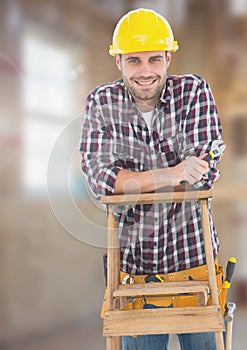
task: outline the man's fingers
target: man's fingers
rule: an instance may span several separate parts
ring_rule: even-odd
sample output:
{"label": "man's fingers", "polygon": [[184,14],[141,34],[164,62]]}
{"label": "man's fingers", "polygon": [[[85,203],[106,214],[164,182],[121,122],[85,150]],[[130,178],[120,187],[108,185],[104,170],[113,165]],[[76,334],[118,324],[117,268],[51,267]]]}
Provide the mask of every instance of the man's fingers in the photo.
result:
{"label": "man's fingers", "polygon": [[199,156],[198,158],[203,160],[208,154],[209,153],[205,153],[205,154]]}
{"label": "man's fingers", "polygon": [[198,160],[200,160],[200,166],[204,168],[207,173],[209,166],[208,162],[203,159],[207,156],[207,152],[206,154],[204,154],[198,157]]}

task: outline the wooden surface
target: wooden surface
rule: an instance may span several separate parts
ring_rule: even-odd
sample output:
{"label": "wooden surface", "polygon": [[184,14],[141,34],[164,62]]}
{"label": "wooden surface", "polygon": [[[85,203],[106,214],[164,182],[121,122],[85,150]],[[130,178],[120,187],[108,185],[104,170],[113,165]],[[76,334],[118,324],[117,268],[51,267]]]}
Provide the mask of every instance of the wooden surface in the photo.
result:
{"label": "wooden surface", "polygon": [[215,270],[215,265],[212,247],[212,241],[210,232],[211,232],[209,220],[208,209],[208,203],[206,199],[205,199],[201,201],[202,209],[202,218],[201,216],[202,224],[203,234],[205,250],[206,260],[207,265],[208,269],[208,279],[210,288],[212,305],[219,305],[217,289],[216,277]]}
{"label": "wooden surface", "polygon": [[200,284],[200,285],[191,284],[187,286],[182,281],[183,285],[179,285],[179,283],[173,282],[168,283],[156,283],[142,284],[124,285],[120,285],[118,289],[114,291],[113,296],[115,297],[130,296],[139,296],[146,295],[144,296],[159,295],[173,295],[182,293],[183,294],[196,294],[202,292],[209,292],[209,287]]}
{"label": "wooden surface", "polygon": [[[108,210],[108,285],[107,311],[105,313],[103,335],[107,337],[107,350],[121,350],[120,336],[124,335],[130,335],[174,333],[215,332],[217,346],[217,350],[224,350],[222,332],[224,329],[224,323],[223,314],[218,304],[217,289],[209,219],[208,212],[208,203],[207,199],[212,197],[212,190],[207,191],[165,192],[136,194],[104,196],[101,200],[103,204],[107,204]],[[195,201],[200,201],[202,206],[202,224],[204,239],[209,280],[200,282],[200,285],[192,282],[181,282],[188,285],[182,285],[177,282],[157,286],[156,284],[129,285],[119,286],[119,258],[118,235],[118,223],[114,216],[114,205],[128,205],[161,203],[184,202],[191,202]],[[153,295],[153,296],[174,294],[191,293],[198,295],[198,307],[148,309],[125,311],[119,311],[120,300],[129,296]],[[200,306],[205,305],[209,290],[211,294],[212,306]]]}
{"label": "wooden surface", "polygon": [[185,285],[186,282],[182,282],[183,285],[179,285],[179,282],[171,282],[167,283],[156,283],[129,285],[120,285],[118,289],[113,292],[113,298],[120,297],[132,297],[165,296],[186,295],[192,295],[197,296],[197,300],[198,306],[206,306],[208,298],[209,292],[209,287],[205,285],[193,284]]}
{"label": "wooden surface", "polygon": [[108,209],[108,238],[107,261],[107,285],[108,289],[107,306],[107,310],[113,310],[116,306],[120,307],[120,305],[114,305],[113,295],[113,291],[117,289],[119,284],[120,265],[119,256],[119,248],[118,225],[118,221],[114,217],[114,213],[111,206]]}
{"label": "wooden surface", "polygon": [[215,332],[224,330],[224,322],[223,315],[220,308],[215,306],[210,306],[206,307],[192,307],[179,309],[179,308],[144,309],[140,310],[105,312],[103,336],[114,336],[129,335],[131,336],[143,334],[186,333],[210,331]]}
{"label": "wooden surface", "polygon": [[106,346],[107,350],[109,349],[120,350],[122,349],[121,338],[122,337],[117,336],[111,337],[109,335],[106,339]]}
{"label": "wooden surface", "polygon": [[212,198],[212,193],[211,189],[206,191],[199,191],[163,192],[150,193],[134,194],[112,195],[107,196],[103,196],[101,199],[102,204],[117,205],[125,205],[146,204],[162,203],[168,202],[166,203],[179,202],[188,202],[197,201],[201,199]]}

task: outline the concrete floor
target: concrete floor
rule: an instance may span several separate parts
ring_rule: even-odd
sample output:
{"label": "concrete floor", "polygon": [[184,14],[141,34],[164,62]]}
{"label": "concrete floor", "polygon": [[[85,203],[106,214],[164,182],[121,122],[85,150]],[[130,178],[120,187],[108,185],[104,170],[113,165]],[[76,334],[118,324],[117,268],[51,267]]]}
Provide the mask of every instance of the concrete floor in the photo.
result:
{"label": "concrete floor", "polygon": [[[56,330],[50,331],[45,334],[33,336],[18,342],[1,347],[1,350],[53,350],[57,349],[62,350],[105,350],[105,340],[102,336],[102,321],[96,317],[90,319],[81,321]],[[247,309],[239,309],[236,313],[233,329],[233,350],[245,350],[247,341],[246,327],[247,317]],[[180,350],[176,336],[171,336],[169,350]]]}

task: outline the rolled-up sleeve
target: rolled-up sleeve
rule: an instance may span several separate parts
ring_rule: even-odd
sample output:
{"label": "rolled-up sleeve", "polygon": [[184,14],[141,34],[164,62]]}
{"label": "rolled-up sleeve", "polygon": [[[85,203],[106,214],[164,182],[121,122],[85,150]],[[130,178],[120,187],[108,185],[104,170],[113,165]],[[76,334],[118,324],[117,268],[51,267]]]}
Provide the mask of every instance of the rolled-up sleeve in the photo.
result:
{"label": "rolled-up sleeve", "polygon": [[114,188],[117,175],[122,168],[122,163],[114,152],[114,141],[111,130],[111,126],[106,123],[107,119],[97,107],[97,105],[92,95],[88,96],[82,124],[82,128],[80,148],[80,152],[82,157],[81,162],[82,170],[91,189],[96,198],[114,193]]}

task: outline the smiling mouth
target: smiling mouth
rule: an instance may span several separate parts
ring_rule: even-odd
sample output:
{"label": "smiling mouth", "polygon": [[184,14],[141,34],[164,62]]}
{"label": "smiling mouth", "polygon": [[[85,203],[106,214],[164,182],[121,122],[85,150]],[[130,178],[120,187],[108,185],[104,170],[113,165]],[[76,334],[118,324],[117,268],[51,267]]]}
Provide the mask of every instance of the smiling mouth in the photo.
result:
{"label": "smiling mouth", "polygon": [[140,86],[144,86],[146,87],[150,86],[156,82],[157,80],[158,79],[146,80],[135,80],[134,78],[134,82]]}

